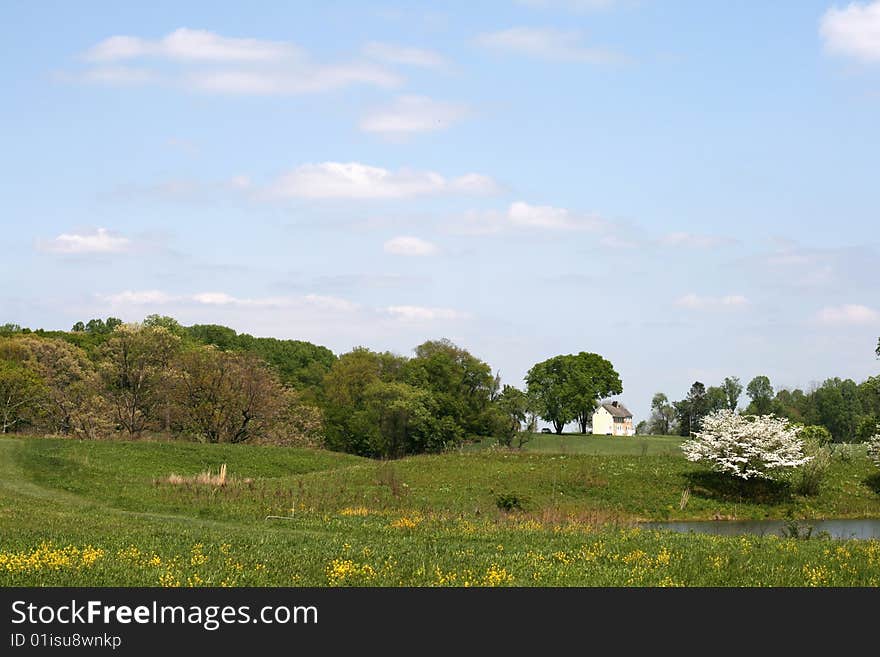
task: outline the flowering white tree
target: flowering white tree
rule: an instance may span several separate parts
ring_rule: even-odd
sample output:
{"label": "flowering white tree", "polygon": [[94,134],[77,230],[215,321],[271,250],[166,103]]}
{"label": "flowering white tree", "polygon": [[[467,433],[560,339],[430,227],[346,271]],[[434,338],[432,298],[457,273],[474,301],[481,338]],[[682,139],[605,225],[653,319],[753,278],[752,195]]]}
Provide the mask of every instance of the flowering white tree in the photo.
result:
{"label": "flowering white tree", "polygon": [[693,433],[694,438],[681,444],[687,460],[709,462],[715,470],[746,480],[753,478],[771,479],[779,471],[800,466],[813,459],[805,454],[803,441],[798,438],[799,429],[791,425],[788,421],[771,415],[763,416],[743,416],[726,409],[710,414],[704,418],[701,431]]}
{"label": "flowering white tree", "polygon": [[[867,446],[867,452],[870,459],[880,468],[880,433],[869,439]],[[880,429],[879,425],[877,429]]]}

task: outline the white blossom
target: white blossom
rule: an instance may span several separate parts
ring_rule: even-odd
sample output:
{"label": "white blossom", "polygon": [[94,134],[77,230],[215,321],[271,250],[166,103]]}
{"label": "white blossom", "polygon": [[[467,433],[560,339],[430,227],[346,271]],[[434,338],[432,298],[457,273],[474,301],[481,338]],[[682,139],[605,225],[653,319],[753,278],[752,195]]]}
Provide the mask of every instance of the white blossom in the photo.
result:
{"label": "white blossom", "polygon": [[746,480],[753,478],[772,478],[775,473],[784,469],[798,467],[813,459],[805,454],[803,441],[798,438],[799,430],[786,420],[771,415],[763,416],[743,416],[728,410],[721,410],[704,417],[701,431],[693,433],[694,438],[681,444],[687,460],[708,462],[718,471]]}
{"label": "white blossom", "polygon": [[[880,433],[870,438],[867,444],[867,453],[869,457],[879,468],[880,466]],[[880,429],[879,425],[877,429]]]}

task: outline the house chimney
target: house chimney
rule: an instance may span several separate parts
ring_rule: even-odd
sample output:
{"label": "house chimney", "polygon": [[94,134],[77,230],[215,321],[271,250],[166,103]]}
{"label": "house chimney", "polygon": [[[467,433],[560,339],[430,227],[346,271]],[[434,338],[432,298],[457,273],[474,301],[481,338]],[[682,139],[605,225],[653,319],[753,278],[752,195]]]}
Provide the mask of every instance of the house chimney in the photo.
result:
{"label": "house chimney", "polygon": [[619,406],[618,401],[614,400],[616,401],[612,401],[612,406],[617,407]]}

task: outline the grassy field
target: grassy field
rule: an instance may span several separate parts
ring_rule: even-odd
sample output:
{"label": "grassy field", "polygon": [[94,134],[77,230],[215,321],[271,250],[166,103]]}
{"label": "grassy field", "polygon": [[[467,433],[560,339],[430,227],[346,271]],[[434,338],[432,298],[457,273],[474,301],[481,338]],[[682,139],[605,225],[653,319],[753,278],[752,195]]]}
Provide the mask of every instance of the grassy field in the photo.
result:
{"label": "grassy field", "polygon": [[[523,447],[524,451],[536,453],[608,455],[627,455],[631,456],[654,455],[679,455],[681,442],[685,439],[678,436],[644,436],[622,437],[598,436],[566,433],[561,435],[536,433]],[[476,443],[469,448],[477,451],[485,449],[492,445]]]}
{"label": "grassy field", "polygon": [[[646,531],[631,527],[638,519],[880,517],[880,477],[864,456],[834,463],[826,488],[815,498],[798,497],[782,486],[763,486],[747,495],[669,450],[678,439],[661,438],[644,450],[638,439],[565,437],[555,448],[550,436],[543,436],[522,453],[493,450],[414,457],[386,464],[329,452],[281,448],[138,442],[84,442],[49,439],[0,438],[0,586],[17,585],[555,585],[877,585],[880,575],[880,541],[787,540],[776,536],[724,538]],[[168,482],[169,474],[192,476],[209,469],[215,471],[226,462],[229,476],[225,486]],[[577,453],[566,442],[589,440],[604,453]],[[510,513],[498,509],[498,498],[516,501]],[[691,491],[685,507],[681,508],[683,490]]]}

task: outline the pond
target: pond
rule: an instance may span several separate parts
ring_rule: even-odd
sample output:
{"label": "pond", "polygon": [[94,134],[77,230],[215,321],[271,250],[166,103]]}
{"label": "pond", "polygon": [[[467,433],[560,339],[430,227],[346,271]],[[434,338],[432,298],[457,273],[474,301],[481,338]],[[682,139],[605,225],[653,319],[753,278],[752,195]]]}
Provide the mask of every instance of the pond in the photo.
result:
{"label": "pond", "polygon": [[[790,536],[790,521],[772,520],[720,520],[718,521],[696,521],[654,522],[638,523],[641,528],[666,530],[684,533],[692,532],[727,536],[747,534],[762,536],[767,535]],[[825,532],[833,538],[880,539],[880,519],[827,519],[823,520],[795,520],[801,537],[812,528],[811,536],[815,537]]]}

